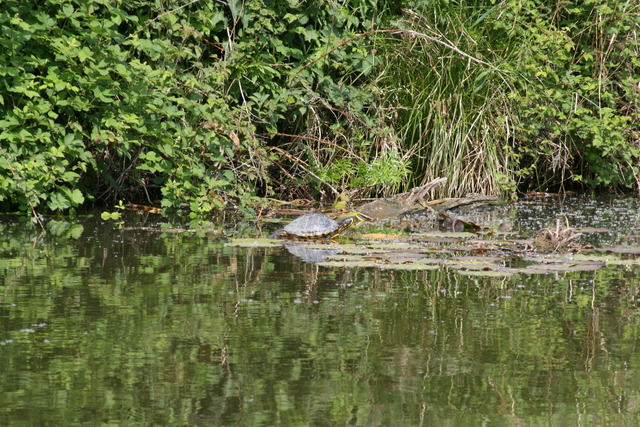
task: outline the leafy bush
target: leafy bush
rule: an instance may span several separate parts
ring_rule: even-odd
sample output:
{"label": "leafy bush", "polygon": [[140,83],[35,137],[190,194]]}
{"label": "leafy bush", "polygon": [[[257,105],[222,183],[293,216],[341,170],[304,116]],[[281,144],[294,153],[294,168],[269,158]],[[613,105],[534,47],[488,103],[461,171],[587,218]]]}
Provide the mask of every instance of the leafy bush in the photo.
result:
{"label": "leafy bush", "polygon": [[336,194],[347,188],[365,186],[366,190],[375,193],[391,192],[398,185],[387,178],[406,175],[408,162],[404,160],[386,164],[387,173],[381,175],[374,165],[397,152],[397,141],[391,124],[380,109],[380,90],[368,84],[377,61],[372,42],[382,5],[365,0],[352,0],[347,2],[327,1],[247,2],[235,30],[236,36],[232,51],[227,58],[229,94],[251,109],[253,124],[276,160],[270,170],[274,188],[282,195],[316,197],[327,189]]}
{"label": "leafy bush", "polygon": [[[269,195],[272,176],[277,179],[276,185],[298,185],[305,189],[338,159],[361,159],[345,185],[356,185],[371,170],[361,167],[389,154],[386,142],[393,133],[373,108],[376,95],[359,87],[376,62],[360,32],[370,29],[378,10],[368,1],[335,2],[317,1],[304,2],[232,1],[227,4],[171,1],[160,4],[141,1],[118,2],[45,1],[3,2],[0,6],[0,22],[6,30],[1,37],[4,86],[0,91],[0,101],[3,120],[0,199],[21,210],[45,205],[51,211],[74,209],[85,202],[112,203],[120,199],[149,202],[161,199],[164,207],[176,208],[187,205],[191,212],[203,213],[232,202],[246,211],[256,191]],[[300,167],[306,172],[289,181],[287,169]],[[407,165],[395,162],[404,174]],[[313,139],[319,146],[307,145]]]}
{"label": "leafy bush", "polygon": [[[629,0],[611,4],[602,0],[548,5],[542,0],[451,2],[446,0],[406,2],[351,0],[188,2],[45,0],[5,1],[0,4],[0,76],[0,199],[4,209],[66,211],[93,203],[114,203],[119,200],[150,203],[200,214],[231,205],[250,213],[255,195],[317,198],[324,193],[356,188],[363,194],[386,195],[441,175],[449,177],[447,193],[473,191],[512,194],[518,184],[527,187],[557,186],[571,180],[592,186],[640,187],[638,110],[638,6]],[[390,24],[408,6],[400,22]]]}
{"label": "leafy bush", "polygon": [[404,143],[403,152],[415,153],[412,170],[418,181],[424,182],[436,176],[449,176],[447,192],[463,194],[470,191],[512,193],[516,189],[560,188],[567,183],[605,187],[640,188],[640,148],[638,72],[639,44],[634,30],[640,23],[637,2],[625,1],[612,3],[601,0],[590,0],[577,5],[568,2],[555,4],[539,0],[453,2],[443,1],[413,1],[397,25],[401,34],[383,44],[386,64],[377,85],[386,87],[388,105],[399,105],[398,116]]}
{"label": "leafy bush", "polygon": [[619,187],[640,189],[638,106],[640,98],[637,88],[640,45],[633,29],[640,25],[640,17],[637,3],[625,1],[613,3],[599,0],[590,0],[579,4],[561,3],[548,8],[543,1],[507,1],[495,15],[491,29],[496,32],[495,40],[503,40],[498,48],[506,51],[518,43],[517,53],[503,67],[517,77],[512,82],[518,88],[512,95],[517,122],[515,130],[514,152],[528,185],[535,188],[558,187],[572,181],[587,184],[591,187]]}
{"label": "leafy bush", "polygon": [[224,92],[225,69],[220,61],[212,61],[203,47],[202,35],[216,15],[214,10],[201,9],[187,20],[182,9],[141,24],[157,14],[150,2],[82,2],[50,0],[46,2],[3,2],[0,6],[0,21],[7,30],[1,38],[4,87],[1,93],[3,154],[0,167],[9,173],[0,174],[0,197],[23,210],[44,203],[52,211],[76,208],[86,199],[107,202],[120,198],[152,201],[161,196],[163,206],[176,208],[187,201],[192,211],[205,212],[223,204],[227,196],[244,197],[253,189],[242,180],[254,181],[258,167],[240,168],[237,153],[254,152],[258,148],[245,113],[234,111]]}

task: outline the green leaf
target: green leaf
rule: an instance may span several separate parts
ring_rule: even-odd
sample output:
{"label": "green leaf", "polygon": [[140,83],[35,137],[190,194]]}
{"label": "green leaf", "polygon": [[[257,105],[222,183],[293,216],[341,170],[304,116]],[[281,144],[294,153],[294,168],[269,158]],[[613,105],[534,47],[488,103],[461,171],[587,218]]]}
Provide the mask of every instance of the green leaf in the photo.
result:
{"label": "green leaf", "polygon": [[74,7],[69,4],[64,4],[62,7],[62,12],[63,16],[68,18],[69,16],[70,18],[74,11]]}
{"label": "green leaf", "polygon": [[78,206],[84,203],[85,199],[82,193],[79,189],[74,189],[72,193],[71,194],[71,199],[72,203],[76,206]]}
{"label": "green leaf", "polygon": [[76,183],[80,177],[80,175],[74,172],[70,171],[66,171],[62,176],[62,180],[66,182],[72,183]]}

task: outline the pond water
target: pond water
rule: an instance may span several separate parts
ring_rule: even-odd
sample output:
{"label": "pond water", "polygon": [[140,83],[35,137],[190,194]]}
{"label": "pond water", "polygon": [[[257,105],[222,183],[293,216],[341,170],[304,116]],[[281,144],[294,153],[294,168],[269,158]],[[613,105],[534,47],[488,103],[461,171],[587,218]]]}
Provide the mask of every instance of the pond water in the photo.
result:
{"label": "pond water", "polygon": [[[79,218],[47,218],[45,234],[24,217],[0,216],[0,425],[23,426],[99,425],[227,425],[256,426],[351,425],[384,426],[640,425],[640,268],[633,253],[620,255],[628,263],[608,264],[591,271],[520,274],[498,278],[466,275],[443,264],[428,270],[390,270],[373,267],[327,267],[304,261],[283,247],[229,247],[215,225],[194,231],[179,230],[194,225],[156,215],[125,214],[121,222],[100,219],[100,214]],[[547,225],[557,214],[567,215],[572,226],[610,229],[586,237],[588,244],[638,246],[638,200],[629,198],[595,199],[576,197],[510,207],[505,215],[524,235]],[[241,236],[257,236],[255,224],[238,224],[232,231]],[[262,224],[264,236],[274,224]]]}

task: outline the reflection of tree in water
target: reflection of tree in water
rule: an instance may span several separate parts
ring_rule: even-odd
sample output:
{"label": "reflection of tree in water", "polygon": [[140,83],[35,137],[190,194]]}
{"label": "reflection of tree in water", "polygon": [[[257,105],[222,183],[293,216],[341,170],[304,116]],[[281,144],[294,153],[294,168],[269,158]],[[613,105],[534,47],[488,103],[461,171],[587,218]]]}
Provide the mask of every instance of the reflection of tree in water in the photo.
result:
{"label": "reflection of tree in water", "polygon": [[[639,323],[637,268],[608,267],[595,272],[521,275],[501,279],[468,277],[446,267],[425,271],[394,271],[375,268],[332,268],[306,262],[286,248],[230,248],[210,235],[97,228],[88,221],[79,237],[62,238],[63,233],[42,235],[14,221],[6,225],[1,316],[4,365],[30,380],[22,384],[30,395],[40,392],[34,384],[44,384],[47,390],[69,387],[69,404],[79,407],[96,393],[122,396],[112,402],[113,408],[127,414],[133,400],[143,409],[146,422],[201,425],[248,425],[260,416],[268,426],[298,415],[289,425],[322,425],[330,413],[332,424],[419,425],[424,407],[424,425],[440,425],[454,413],[474,417],[483,414],[502,414],[523,424],[542,409],[569,419],[578,404],[597,426],[611,424],[606,417],[614,411],[637,414]],[[2,406],[20,414],[24,408],[8,394]]]}
{"label": "reflection of tree in water", "polygon": [[348,270],[336,270],[332,268],[322,268],[315,264],[324,260],[327,256],[335,254],[335,249],[326,249],[306,248],[300,245],[290,244],[285,246],[273,248],[230,248],[230,254],[216,261],[219,267],[216,273],[211,275],[211,279],[218,281],[225,281],[234,287],[233,293],[237,299],[239,305],[242,300],[262,301],[266,295],[286,295],[291,301],[308,302],[315,301],[319,286],[335,287],[336,271],[340,271],[340,276],[350,275]]}

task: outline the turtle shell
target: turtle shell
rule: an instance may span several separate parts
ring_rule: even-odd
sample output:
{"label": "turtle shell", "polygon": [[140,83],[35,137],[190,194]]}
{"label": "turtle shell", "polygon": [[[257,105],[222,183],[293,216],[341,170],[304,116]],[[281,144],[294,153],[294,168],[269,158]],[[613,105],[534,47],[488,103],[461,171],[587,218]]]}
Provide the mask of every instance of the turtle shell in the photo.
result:
{"label": "turtle shell", "polygon": [[277,237],[311,239],[331,238],[341,233],[356,221],[353,217],[349,217],[339,222],[336,221],[323,214],[311,213],[300,217],[294,220],[276,233]]}

